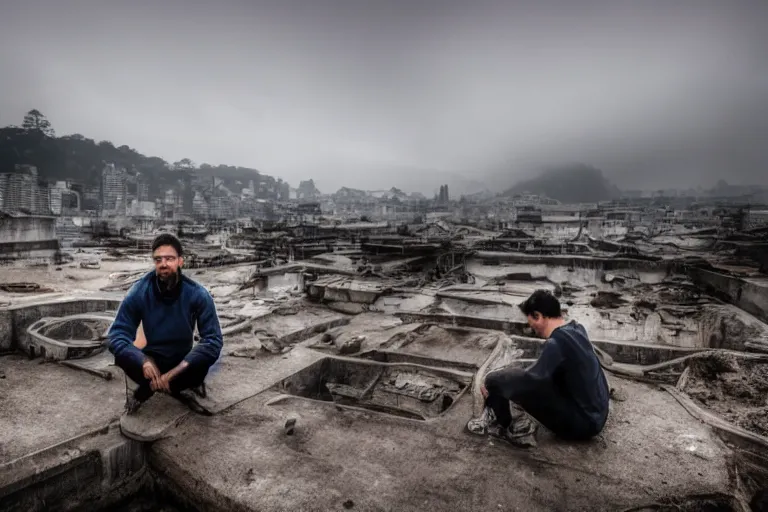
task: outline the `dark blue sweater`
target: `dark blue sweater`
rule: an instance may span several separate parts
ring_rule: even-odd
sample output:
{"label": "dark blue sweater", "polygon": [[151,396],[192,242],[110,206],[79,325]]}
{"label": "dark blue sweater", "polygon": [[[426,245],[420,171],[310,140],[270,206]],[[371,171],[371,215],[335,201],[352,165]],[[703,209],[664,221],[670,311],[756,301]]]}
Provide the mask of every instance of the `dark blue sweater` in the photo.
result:
{"label": "dark blue sweater", "polygon": [[543,381],[553,382],[564,395],[570,397],[589,423],[599,431],[606,422],[609,409],[609,390],[605,376],[584,327],[576,321],[572,321],[555,329],[545,343],[541,354],[538,359],[512,387],[515,391],[523,393],[535,388]]}
{"label": "dark blue sweater", "polygon": [[[212,297],[202,285],[182,275],[174,294],[163,294],[160,290],[154,271],[151,271],[133,285],[123,300],[108,334],[110,352],[116,357],[127,357],[139,365],[143,364],[145,353],[174,366],[184,360],[191,365],[212,365],[219,357],[223,344],[221,329]],[[148,344],[143,351],[133,345],[140,321]],[[200,335],[200,341],[192,348],[195,324]]]}

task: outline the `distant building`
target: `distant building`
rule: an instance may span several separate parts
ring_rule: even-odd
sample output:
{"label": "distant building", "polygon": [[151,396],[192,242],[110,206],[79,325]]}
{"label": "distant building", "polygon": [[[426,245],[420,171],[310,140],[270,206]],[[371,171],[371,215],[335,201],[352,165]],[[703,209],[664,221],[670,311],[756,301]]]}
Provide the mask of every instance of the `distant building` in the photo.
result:
{"label": "distant building", "polygon": [[181,208],[182,212],[186,215],[191,215],[193,212],[193,206],[195,192],[194,191],[192,183],[192,175],[187,175],[182,179],[181,200]]}
{"label": "distant building", "polygon": [[102,196],[101,185],[97,185],[95,186],[84,186],[83,189],[81,210],[97,211],[101,209]]}
{"label": "distant building", "polygon": [[37,169],[33,166],[23,165],[16,165],[16,172],[0,174],[0,208],[7,211],[23,213],[29,215],[51,215],[51,199],[50,186],[46,184],[42,185],[38,183]]}
{"label": "distant building", "polygon": [[40,215],[28,214],[17,211],[0,210],[0,259],[5,261],[21,259],[40,259],[47,260],[53,257],[59,248],[59,241],[57,240],[55,227],[56,217],[49,215]]}
{"label": "distant building", "polygon": [[150,219],[155,217],[157,209],[155,203],[151,201],[141,201],[135,200],[131,202],[130,212],[130,216],[137,218],[141,218]]}
{"label": "distant building", "polygon": [[438,204],[443,205],[449,203],[450,201],[448,186],[447,184],[445,185],[441,185],[440,187],[438,199]]}
{"label": "distant building", "polygon": [[136,199],[140,202],[145,202],[150,201],[150,186],[147,180],[144,176],[140,175],[137,177],[136,192]]}
{"label": "distant building", "polygon": [[209,210],[209,206],[207,202],[203,196],[200,192],[196,192],[193,198],[193,216],[198,219],[204,219],[208,217]]}
{"label": "distant building", "polygon": [[764,209],[760,210],[755,210],[751,209],[746,212],[746,215],[744,221],[744,227],[747,229],[751,229],[768,227],[768,210]]}
{"label": "distant building", "polygon": [[209,214],[210,218],[222,220],[225,219],[234,219],[236,214],[232,199],[225,195],[216,195],[211,198],[209,205],[210,204]]}
{"label": "distant building", "polygon": [[61,215],[67,213],[71,213],[80,210],[80,195],[77,191],[69,189],[69,184],[65,181],[58,181],[48,186],[48,191],[50,211],[55,215]]}
{"label": "distant building", "polygon": [[127,174],[124,168],[118,168],[113,164],[107,164],[102,171],[101,196],[101,207],[102,213],[108,214],[125,215],[127,211]]}
{"label": "distant building", "polygon": [[0,174],[0,208],[8,211],[17,212],[23,212],[29,214],[34,213],[37,201],[36,198],[38,191],[37,174],[37,170],[34,166],[20,165],[16,165],[16,172]]}

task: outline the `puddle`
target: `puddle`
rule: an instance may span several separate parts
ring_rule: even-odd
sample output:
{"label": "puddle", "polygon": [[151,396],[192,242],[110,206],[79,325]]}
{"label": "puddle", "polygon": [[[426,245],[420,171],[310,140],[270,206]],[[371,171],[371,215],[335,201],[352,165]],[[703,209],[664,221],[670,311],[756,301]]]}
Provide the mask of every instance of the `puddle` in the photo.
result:
{"label": "puddle", "polygon": [[449,409],[471,382],[471,375],[461,376],[434,369],[428,369],[407,365],[385,365],[372,361],[359,361],[331,358],[324,358],[280,382],[271,389],[275,391],[310,399],[357,407],[410,419],[425,420],[439,416]]}

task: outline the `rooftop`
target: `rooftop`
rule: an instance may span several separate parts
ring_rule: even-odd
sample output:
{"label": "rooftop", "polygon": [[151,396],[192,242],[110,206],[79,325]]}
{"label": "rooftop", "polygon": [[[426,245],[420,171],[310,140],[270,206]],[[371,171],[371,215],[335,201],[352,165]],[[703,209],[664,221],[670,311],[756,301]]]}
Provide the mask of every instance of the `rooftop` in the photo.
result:
{"label": "rooftop", "polygon": [[[749,510],[749,500],[768,485],[768,423],[764,399],[768,384],[768,294],[761,274],[740,278],[707,247],[694,246],[690,252],[721,266],[689,267],[673,256],[655,261],[609,256],[595,248],[589,255],[539,255],[504,251],[450,252],[414,257],[362,253],[360,247],[263,269],[252,263],[190,269],[185,272],[211,290],[226,337],[222,361],[208,380],[208,394],[197,413],[168,396],[155,396],[133,416],[122,416],[127,380],[98,345],[105,319],[113,315],[126,288],[147,269],[148,259],[126,252],[121,257],[96,248],[71,252],[72,262],[36,268],[0,268],[0,283],[31,283],[0,292],[0,447],[0,503],[14,510],[43,510],[45,504],[61,504],[62,509],[128,510],[143,503],[195,510]],[[485,372],[499,364],[529,365],[539,354],[542,341],[533,338],[516,304],[540,287],[558,294],[568,317],[584,324],[600,354],[611,388],[610,415],[606,429],[591,442],[562,442],[542,428],[535,448],[522,449],[466,433],[465,424],[482,410],[479,385]],[[97,254],[101,266],[81,268]],[[50,289],[37,294],[34,283]]]}

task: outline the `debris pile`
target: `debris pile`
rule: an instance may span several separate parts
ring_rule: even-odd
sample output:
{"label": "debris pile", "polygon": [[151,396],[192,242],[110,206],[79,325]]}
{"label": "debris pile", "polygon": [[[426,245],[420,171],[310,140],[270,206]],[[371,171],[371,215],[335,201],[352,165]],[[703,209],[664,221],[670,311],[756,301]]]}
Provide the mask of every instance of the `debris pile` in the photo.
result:
{"label": "debris pile", "polygon": [[726,353],[722,353],[691,361],[690,374],[682,390],[706,408],[715,412],[732,423],[757,434],[768,437],[768,361],[739,360],[734,356]]}

